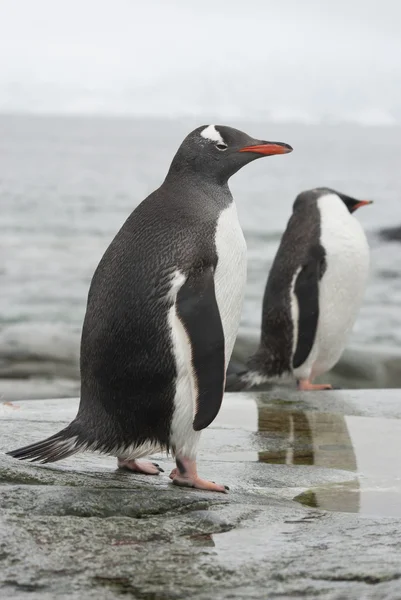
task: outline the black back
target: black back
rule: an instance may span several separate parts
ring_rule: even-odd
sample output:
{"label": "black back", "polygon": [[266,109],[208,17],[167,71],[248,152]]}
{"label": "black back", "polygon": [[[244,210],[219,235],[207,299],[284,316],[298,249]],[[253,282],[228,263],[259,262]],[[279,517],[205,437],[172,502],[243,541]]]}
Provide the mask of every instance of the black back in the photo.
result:
{"label": "black back", "polygon": [[101,439],[103,444],[121,446],[153,440],[167,447],[169,436],[175,390],[176,369],[166,315],[170,307],[166,301],[166,296],[171,286],[171,279],[177,267],[186,274],[193,266],[216,265],[217,258],[213,240],[219,212],[232,200],[228,188],[216,196],[215,202],[206,202],[204,194],[187,179],[166,183],[140,204],[127,220],[105,253],[93,277],[89,293],[81,344],[81,400],[77,421],[90,425],[94,442]]}
{"label": "black back", "polygon": [[[302,363],[308,355],[313,343],[318,317],[318,283],[325,270],[325,252],[320,242],[320,215],[316,200],[322,195],[322,190],[316,189],[299,194],[294,202],[292,215],[282,238],[268,277],[263,300],[261,338],[258,350],[248,361],[249,370],[260,372],[270,377],[281,375]],[[291,312],[290,290],[294,276],[299,270],[294,289],[299,305],[299,334],[293,357],[293,326]]]}

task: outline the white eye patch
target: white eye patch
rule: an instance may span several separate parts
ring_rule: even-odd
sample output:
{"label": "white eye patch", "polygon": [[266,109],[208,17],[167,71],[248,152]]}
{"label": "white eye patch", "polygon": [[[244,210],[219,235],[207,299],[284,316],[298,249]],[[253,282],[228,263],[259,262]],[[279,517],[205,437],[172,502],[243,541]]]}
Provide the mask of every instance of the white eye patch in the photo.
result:
{"label": "white eye patch", "polygon": [[214,125],[210,125],[201,131],[200,135],[204,138],[210,141],[212,141],[216,143],[221,144],[226,146],[226,144],[222,137],[215,127]]}

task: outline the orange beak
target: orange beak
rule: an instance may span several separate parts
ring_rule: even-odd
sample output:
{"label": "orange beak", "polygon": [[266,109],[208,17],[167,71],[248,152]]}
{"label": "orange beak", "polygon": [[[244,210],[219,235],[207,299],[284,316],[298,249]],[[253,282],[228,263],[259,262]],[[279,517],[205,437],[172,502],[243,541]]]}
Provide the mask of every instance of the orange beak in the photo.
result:
{"label": "orange beak", "polygon": [[354,204],[353,211],[354,211],[361,207],[372,204],[374,202],[370,200],[360,200],[355,206]]}
{"label": "orange beak", "polygon": [[273,142],[265,142],[260,144],[248,146],[240,149],[239,152],[253,152],[259,154],[268,156],[273,155],[280,154],[284,154],[292,152],[293,148],[289,145],[285,143]]}

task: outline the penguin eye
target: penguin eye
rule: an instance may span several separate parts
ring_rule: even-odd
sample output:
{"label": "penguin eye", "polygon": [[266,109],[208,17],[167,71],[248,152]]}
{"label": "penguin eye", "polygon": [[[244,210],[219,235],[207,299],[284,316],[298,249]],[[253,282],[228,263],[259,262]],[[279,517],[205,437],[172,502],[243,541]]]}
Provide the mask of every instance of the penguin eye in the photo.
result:
{"label": "penguin eye", "polygon": [[227,144],[223,143],[219,143],[214,146],[220,151],[225,151],[227,148],[228,147]]}

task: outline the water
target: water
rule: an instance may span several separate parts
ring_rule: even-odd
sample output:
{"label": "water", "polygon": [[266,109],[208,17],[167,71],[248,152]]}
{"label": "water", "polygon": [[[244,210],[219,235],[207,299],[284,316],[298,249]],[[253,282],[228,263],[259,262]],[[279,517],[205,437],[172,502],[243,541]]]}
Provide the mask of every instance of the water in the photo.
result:
{"label": "water", "polygon": [[[351,472],[344,481],[334,482],[313,487],[295,496],[294,500],[308,506],[333,511],[358,513],[367,516],[390,516],[401,517],[401,479],[396,458],[400,450],[401,424],[398,393],[386,391],[380,401],[375,402],[375,392],[364,393],[351,399],[349,393],[343,396],[339,391],[331,395],[332,406],[321,403],[321,410],[317,410],[310,403],[298,402],[296,395],[283,402],[279,400],[279,395],[270,400],[268,395],[232,394],[223,403],[222,408],[212,427],[236,431],[237,449],[229,445],[219,451],[219,461],[236,462],[240,473],[241,465],[248,462],[299,467],[304,465]],[[391,416],[381,412],[387,403],[395,409]],[[206,450],[203,457],[213,461],[213,451]],[[372,414],[369,400],[374,402],[375,407]]]}
{"label": "water", "polygon": [[[132,209],[162,181],[174,152],[185,134],[200,122],[178,121],[1,116],[0,121],[0,274],[1,280],[0,311],[0,355],[17,362],[26,354],[60,356],[64,360],[76,357],[89,283],[94,270],[105,249]],[[401,128],[360,128],[356,126],[310,126],[236,122],[231,124],[262,138],[289,142],[294,148],[293,154],[256,161],[235,176],[231,183],[249,249],[249,272],[241,331],[259,330],[261,301],[269,268],[290,213],[293,200],[299,191],[316,186],[330,186],[357,197],[374,199],[376,204],[358,211],[357,217],[368,232],[372,250],[372,273],[364,304],[349,342],[378,347],[401,346],[401,251],[396,244],[380,242],[375,234],[379,228],[401,224],[401,171],[399,167],[401,152]]]}

